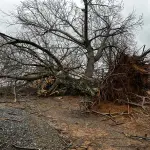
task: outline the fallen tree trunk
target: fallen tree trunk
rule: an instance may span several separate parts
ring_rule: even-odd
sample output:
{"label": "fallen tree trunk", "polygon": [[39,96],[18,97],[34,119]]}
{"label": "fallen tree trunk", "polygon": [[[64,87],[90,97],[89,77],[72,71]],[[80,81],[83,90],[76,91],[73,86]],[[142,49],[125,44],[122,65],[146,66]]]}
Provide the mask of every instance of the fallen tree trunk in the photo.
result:
{"label": "fallen tree trunk", "polygon": [[48,96],[53,94],[66,95],[83,95],[90,96],[92,101],[93,100],[95,105],[99,105],[99,101],[109,100],[110,101],[116,101],[126,103],[130,103],[138,101],[142,102],[144,101],[140,98],[143,96],[144,98],[146,94],[146,89],[150,87],[149,86],[150,64],[147,64],[144,58],[148,55],[150,51],[148,50],[140,56],[137,56],[133,55],[133,56],[122,53],[112,62],[112,65],[102,79],[96,79],[87,77],[84,75],[73,72],[73,71],[69,72],[63,71],[59,71],[55,74],[51,75],[47,73],[34,77],[18,77],[18,78],[11,76],[4,76],[7,78],[11,78],[17,80],[25,80],[31,83],[37,87],[34,88],[37,88],[39,96]]}

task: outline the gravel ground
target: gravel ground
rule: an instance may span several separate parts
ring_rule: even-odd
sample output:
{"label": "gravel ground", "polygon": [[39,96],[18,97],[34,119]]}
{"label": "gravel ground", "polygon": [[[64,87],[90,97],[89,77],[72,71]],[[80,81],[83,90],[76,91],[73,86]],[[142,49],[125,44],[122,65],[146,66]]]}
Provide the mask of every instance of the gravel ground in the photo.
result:
{"label": "gravel ground", "polygon": [[32,115],[25,111],[25,109],[16,108],[5,106],[4,104],[2,107],[0,103],[0,150],[14,150],[19,149],[19,150],[23,149],[28,150],[35,149],[46,150],[61,150],[65,149],[65,143],[56,130],[50,126],[41,118],[34,115]]}

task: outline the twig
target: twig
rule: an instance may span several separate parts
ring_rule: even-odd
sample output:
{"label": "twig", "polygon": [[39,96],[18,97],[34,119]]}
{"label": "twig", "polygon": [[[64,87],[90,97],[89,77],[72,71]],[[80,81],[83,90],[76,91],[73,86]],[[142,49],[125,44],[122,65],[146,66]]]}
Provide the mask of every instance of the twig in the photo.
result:
{"label": "twig", "polygon": [[0,103],[11,103],[11,104],[15,102],[9,101],[0,101]]}
{"label": "twig", "polygon": [[120,132],[123,134],[127,137],[132,139],[139,140],[143,140],[150,141],[150,137],[147,137],[147,135],[143,136],[131,135],[127,134],[123,132]]}
{"label": "twig", "polygon": [[12,119],[6,118],[0,118],[0,120],[7,120],[20,122],[23,120]]}
{"label": "twig", "polygon": [[[129,114],[124,112],[118,113],[120,112],[113,112],[115,113],[111,113],[111,115],[127,115]],[[103,113],[92,110],[93,113],[95,113],[106,116],[106,115],[110,115],[110,113]]]}
{"label": "twig", "polygon": [[39,148],[35,148],[25,147],[21,147],[16,145],[12,145],[12,147],[13,147],[20,150],[42,150]]}
{"label": "twig", "polygon": [[142,107],[144,109],[142,105],[137,103],[132,102],[128,102],[124,100],[120,100],[120,101],[125,103],[128,104],[135,106]]}
{"label": "twig", "polygon": [[[50,92],[50,96],[54,95],[55,94],[59,94],[59,91],[55,91],[51,93]],[[56,86],[56,88],[57,88],[57,87]]]}
{"label": "twig", "polygon": [[145,50],[145,46],[147,45],[143,45],[142,55],[143,54]]}
{"label": "twig", "polygon": [[132,145],[112,145],[110,146],[117,147],[121,147],[125,148],[126,147],[130,148],[134,148],[138,150],[141,149],[145,149],[149,147],[148,145],[144,146],[139,145],[135,145],[131,144]]}
{"label": "twig", "polygon": [[111,119],[117,126],[118,124],[118,123],[115,119],[114,120],[112,115],[109,110],[109,117],[108,115],[109,119]]}
{"label": "twig", "polygon": [[62,149],[63,150],[69,150],[67,149],[71,148],[72,144],[68,144],[67,146]]}
{"label": "twig", "polygon": [[39,111],[32,112],[29,114],[41,114],[46,112],[50,110],[48,108],[47,110]]}
{"label": "twig", "polygon": [[130,114],[130,107],[129,102],[129,98],[127,96],[128,103],[128,107],[127,105],[128,109],[128,114]]}
{"label": "twig", "polygon": [[16,81],[15,79],[14,90],[14,102],[17,102],[17,98],[16,89]]}
{"label": "twig", "polygon": [[[0,101],[0,103],[9,103],[13,104],[15,102],[13,101]],[[19,101],[16,101],[20,103],[21,102],[27,102],[27,100],[23,100]]]}
{"label": "twig", "polygon": [[115,124],[116,125],[120,125],[124,123],[120,122],[121,123],[118,122],[114,119],[112,118],[117,117],[113,115],[125,115],[123,114],[129,115],[129,114],[124,112],[118,113],[119,112],[113,113],[108,112],[110,113],[102,113],[95,111],[91,111],[93,112],[107,117],[112,120]]}
{"label": "twig", "polygon": [[146,102],[146,99],[150,100],[150,97],[148,96],[141,96],[134,93],[130,93],[133,94],[138,97],[142,99],[142,103],[141,106],[144,110],[144,104],[149,104],[149,102]]}

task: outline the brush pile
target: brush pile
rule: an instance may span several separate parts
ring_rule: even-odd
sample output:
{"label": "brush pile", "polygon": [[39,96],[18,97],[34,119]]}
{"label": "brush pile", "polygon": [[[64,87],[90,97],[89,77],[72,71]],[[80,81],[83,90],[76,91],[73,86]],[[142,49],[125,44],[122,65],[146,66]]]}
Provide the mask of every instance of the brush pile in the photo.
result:
{"label": "brush pile", "polygon": [[150,99],[148,95],[148,91],[150,88],[150,64],[148,63],[148,59],[146,62],[145,59],[146,53],[140,56],[134,56],[136,55],[131,56],[126,54],[122,54],[118,57],[116,59],[112,65],[112,66],[106,75],[101,84],[100,91],[100,99],[103,100],[115,101],[123,103],[137,104],[137,102],[142,104],[143,105],[149,101],[150,103]]}

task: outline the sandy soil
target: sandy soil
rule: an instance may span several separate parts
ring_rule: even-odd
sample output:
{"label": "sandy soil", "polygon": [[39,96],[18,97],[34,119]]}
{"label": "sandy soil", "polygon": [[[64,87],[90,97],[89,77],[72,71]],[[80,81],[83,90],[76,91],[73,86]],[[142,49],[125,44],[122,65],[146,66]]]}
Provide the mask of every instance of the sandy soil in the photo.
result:
{"label": "sandy soil", "polygon": [[[150,108],[146,106],[145,110],[138,108],[130,108],[130,114],[121,115],[123,112],[128,112],[128,106],[124,105],[119,105],[111,103],[102,103],[100,108],[97,111],[102,114],[95,113],[88,113],[82,112],[80,105],[80,101],[82,101],[82,97],[71,97],[54,97],[42,99],[41,98],[28,102],[29,110],[44,118],[48,123],[60,132],[61,136],[65,137],[65,138],[69,139],[72,144],[69,149],[86,150],[146,150],[150,150],[150,138],[149,140],[150,132],[150,115],[149,117]],[[117,115],[104,115],[109,114],[118,113]]]}
{"label": "sandy soil", "polygon": [[[61,138],[66,139],[66,149],[73,150],[150,150],[150,107],[146,105],[145,110],[138,108],[130,108],[130,112],[128,115],[127,113],[129,109],[127,105],[119,105],[111,103],[101,103],[101,106],[97,109],[95,113],[87,112],[82,111],[81,105],[82,97],[64,96],[66,97],[60,97],[38,98],[34,97],[21,99],[21,101],[28,100],[25,102],[21,102],[12,104],[6,103],[7,107],[16,107],[22,106],[29,115],[32,116],[31,123],[32,125],[34,121],[33,117],[38,118],[38,122],[36,126],[41,123],[45,123],[56,130]],[[50,138],[50,135],[40,141]],[[43,125],[39,128],[45,128]],[[125,115],[121,114],[125,111]],[[47,127],[46,131],[50,130]],[[47,150],[51,150],[48,147]]]}

